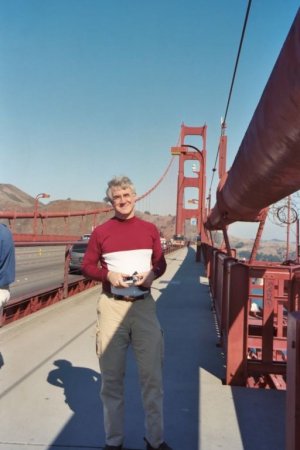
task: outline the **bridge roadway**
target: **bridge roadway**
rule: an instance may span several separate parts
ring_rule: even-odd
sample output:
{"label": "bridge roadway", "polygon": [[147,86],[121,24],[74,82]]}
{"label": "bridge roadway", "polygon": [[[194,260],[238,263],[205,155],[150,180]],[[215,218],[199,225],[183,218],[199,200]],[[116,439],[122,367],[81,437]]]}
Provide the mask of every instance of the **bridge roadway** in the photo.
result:
{"label": "bridge roadway", "polygon": [[[224,362],[221,350],[216,345],[218,339],[207,281],[202,264],[195,262],[195,250],[183,248],[168,256],[168,269],[164,276],[157,280],[153,288],[153,293],[157,303],[159,318],[165,333],[165,421],[166,439],[174,450],[284,450],[285,392],[224,386],[221,381],[224,375]],[[99,395],[100,376],[95,351],[95,309],[100,287],[96,287],[2,328],[0,334],[2,366],[0,370],[0,450],[82,450],[101,449],[105,446]],[[126,384],[126,449],[143,449],[143,415],[139,393],[136,369],[133,357],[129,351]]]}

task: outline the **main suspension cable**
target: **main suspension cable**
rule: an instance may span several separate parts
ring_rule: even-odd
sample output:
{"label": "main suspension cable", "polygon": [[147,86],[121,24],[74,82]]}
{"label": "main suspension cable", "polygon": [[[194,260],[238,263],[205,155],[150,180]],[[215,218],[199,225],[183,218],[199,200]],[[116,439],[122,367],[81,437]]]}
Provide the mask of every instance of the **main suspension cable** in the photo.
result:
{"label": "main suspension cable", "polygon": [[227,115],[231,98],[234,83],[236,75],[238,65],[242,46],[244,38],[246,27],[251,6],[252,0],[249,0],[244,21],[244,23],[241,37],[236,60],[232,79],[228,98],[225,112],[224,119],[222,125],[227,122],[226,121]]}
{"label": "main suspension cable", "polygon": [[[221,123],[221,135],[224,135],[225,130],[226,126],[226,120],[229,107],[236,75],[238,65],[241,51],[245,33],[246,28],[250,11],[252,0],[248,0],[248,3],[246,12],[240,41],[237,55],[233,74],[229,92],[224,118]],[[211,190],[216,169],[218,158],[219,156],[220,146],[219,144],[216,157],[213,169],[212,168],[213,173],[210,185],[209,192],[209,199],[211,195]]]}
{"label": "main suspension cable", "polygon": [[149,194],[155,190],[165,177],[167,174],[175,158],[174,156],[173,156],[170,161],[165,171],[158,181],[157,181],[155,185],[153,186],[147,191],[142,195],[136,198],[136,201],[139,201],[143,199],[149,195]]}

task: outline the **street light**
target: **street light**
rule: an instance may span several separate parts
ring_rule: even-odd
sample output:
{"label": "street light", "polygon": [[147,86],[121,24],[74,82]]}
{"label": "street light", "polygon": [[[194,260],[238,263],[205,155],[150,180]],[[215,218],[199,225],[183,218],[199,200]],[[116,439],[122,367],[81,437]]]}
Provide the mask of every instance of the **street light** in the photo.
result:
{"label": "street light", "polygon": [[196,147],[192,145],[186,144],[182,144],[181,147],[187,147],[191,148],[195,150],[202,156],[202,154],[200,150]]}
{"label": "street light", "polygon": [[41,198],[49,198],[50,196],[49,194],[45,193],[40,193],[35,197],[34,206],[34,227],[33,232],[34,230],[34,236],[36,236],[37,230],[37,224],[38,206],[38,200]]}

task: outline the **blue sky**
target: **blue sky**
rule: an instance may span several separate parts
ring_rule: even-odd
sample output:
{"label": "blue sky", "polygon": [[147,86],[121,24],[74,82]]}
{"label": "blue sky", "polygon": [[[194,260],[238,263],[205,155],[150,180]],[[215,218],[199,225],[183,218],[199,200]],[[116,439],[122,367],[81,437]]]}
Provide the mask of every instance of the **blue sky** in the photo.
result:
{"label": "blue sky", "polygon": [[[209,185],[216,156],[220,130],[220,119],[224,114],[247,5],[247,1],[237,0],[109,0],[0,0],[0,182],[12,184],[33,196],[41,192],[48,192],[52,200],[70,198],[80,200],[103,200],[107,179],[115,175],[127,174],[135,181],[138,193],[142,194],[153,186],[165,170],[170,160],[170,147],[177,144],[181,123],[192,126],[200,126],[206,123],[208,128],[208,161],[207,176]],[[253,0],[233,93],[227,118],[228,150],[228,167],[230,167],[299,6],[299,0]],[[167,180],[155,200],[160,206],[151,205],[152,212],[175,213],[175,184]],[[239,229],[239,235],[248,234],[246,225]],[[176,177],[176,166],[172,174]]]}

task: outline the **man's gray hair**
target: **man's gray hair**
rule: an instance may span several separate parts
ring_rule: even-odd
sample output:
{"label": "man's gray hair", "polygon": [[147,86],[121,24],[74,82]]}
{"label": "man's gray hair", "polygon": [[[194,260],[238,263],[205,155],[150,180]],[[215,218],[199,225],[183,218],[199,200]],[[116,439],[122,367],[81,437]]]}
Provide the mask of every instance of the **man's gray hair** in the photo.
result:
{"label": "man's gray hair", "polygon": [[111,202],[112,204],[112,198],[111,189],[115,187],[121,188],[123,189],[130,188],[134,194],[136,194],[136,190],[134,185],[128,176],[119,176],[115,177],[108,182],[107,184],[108,186],[106,192],[106,197],[103,199],[107,202]]}

